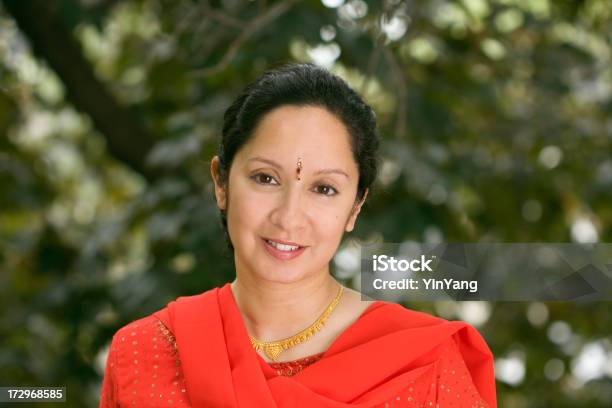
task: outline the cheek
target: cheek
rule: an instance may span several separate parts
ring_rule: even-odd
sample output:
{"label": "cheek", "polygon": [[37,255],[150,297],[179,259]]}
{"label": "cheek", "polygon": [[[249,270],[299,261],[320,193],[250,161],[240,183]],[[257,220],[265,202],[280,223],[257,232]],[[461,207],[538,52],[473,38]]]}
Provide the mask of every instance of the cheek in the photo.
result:
{"label": "cheek", "polygon": [[246,244],[245,237],[249,235],[245,233],[252,230],[260,223],[261,213],[261,208],[254,199],[247,194],[244,183],[237,179],[230,179],[229,201],[228,212],[228,227],[231,238],[235,245],[242,247]]}
{"label": "cheek", "polygon": [[331,206],[323,208],[317,208],[312,215],[312,219],[314,219],[320,233],[326,236],[335,237],[342,234],[349,214],[349,210],[347,210],[345,205],[339,205],[337,206]]}
{"label": "cheek", "polygon": [[232,218],[231,220],[242,227],[253,226],[260,224],[265,215],[264,210],[268,204],[260,198],[255,199],[247,194],[242,194],[238,191],[230,192],[230,200],[229,213]]}

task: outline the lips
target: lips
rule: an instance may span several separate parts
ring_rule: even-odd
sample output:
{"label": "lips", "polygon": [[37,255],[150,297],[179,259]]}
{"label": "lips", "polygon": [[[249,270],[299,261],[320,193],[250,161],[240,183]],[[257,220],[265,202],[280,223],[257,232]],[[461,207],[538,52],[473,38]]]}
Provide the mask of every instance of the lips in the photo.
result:
{"label": "lips", "polygon": [[295,258],[302,254],[306,248],[306,247],[293,242],[283,241],[279,240],[275,240],[264,238],[262,240],[267,251],[275,258],[281,260],[290,260]]}

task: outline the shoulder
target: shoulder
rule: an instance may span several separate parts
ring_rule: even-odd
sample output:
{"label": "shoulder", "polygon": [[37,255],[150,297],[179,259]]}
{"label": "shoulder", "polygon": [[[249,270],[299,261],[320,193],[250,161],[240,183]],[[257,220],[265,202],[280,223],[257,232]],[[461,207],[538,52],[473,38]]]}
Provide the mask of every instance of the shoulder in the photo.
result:
{"label": "shoulder", "polygon": [[417,336],[452,340],[462,354],[471,356],[477,355],[487,358],[493,355],[480,332],[472,325],[463,321],[455,320],[448,320],[423,312],[413,310],[396,303],[382,301],[378,301],[366,311],[364,317],[369,315],[369,321],[377,322],[369,327],[380,327],[382,332],[388,333],[405,331]]}
{"label": "shoulder", "polygon": [[169,302],[167,306],[149,315],[126,324],[117,330],[113,337],[112,344],[117,348],[133,345],[144,345],[140,343],[144,340],[148,344],[154,343],[163,340],[171,346],[176,347],[174,336],[170,328],[170,315],[177,306],[183,308],[194,309],[201,305],[203,301],[216,301],[217,290],[221,289],[216,287],[199,294],[179,297],[175,300]]}
{"label": "shoulder", "polygon": [[128,341],[130,338],[153,333],[159,331],[161,321],[153,314],[151,314],[142,318],[132,321],[121,327],[115,332],[114,338],[118,339],[122,342]]}
{"label": "shoulder", "polygon": [[[385,303],[384,310],[381,306],[381,311],[399,327],[406,328],[415,336],[423,336],[433,348],[429,351],[430,355],[435,361],[437,390],[446,392],[438,395],[440,406],[445,406],[460,399],[471,402],[470,406],[485,407],[496,407],[494,364],[493,355],[483,336],[475,327],[465,321],[452,321],[433,316],[429,314],[408,309],[398,304]],[[455,385],[451,389],[448,385]]]}
{"label": "shoulder", "polygon": [[148,330],[153,330],[157,326],[159,321],[153,314],[147,316],[133,321],[128,323],[117,330],[114,336],[115,338],[120,337],[125,338],[121,341],[125,341],[131,337],[136,336],[138,332],[145,332]]}
{"label": "shoulder", "polygon": [[444,343],[436,365],[436,381],[441,392],[438,396],[440,402],[445,402],[444,406],[452,401],[456,401],[454,397],[455,395],[465,401],[470,401],[471,406],[487,408],[496,406],[496,394],[493,356],[483,340],[481,344],[468,343],[459,336],[455,336]]}
{"label": "shoulder", "polygon": [[159,352],[172,353],[176,351],[176,345],[174,337],[164,324],[153,313],[143,318],[131,322],[118,329],[114,335],[111,344],[111,351],[115,353],[118,358],[130,354],[158,354]]}
{"label": "shoulder", "polygon": [[[115,406],[124,406],[133,405],[135,400],[142,401],[147,395],[151,398],[158,395],[167,394],[175,395],[179,402],[184,402],[187,397],[183,394],[185,388],[184,379],[182,375],[181,364],[173,335],[154,314],[129,323],[117,330],[111,343],[107,366],[107,375],[113,388],[112,398],[108,401],[116,401]],[[155,406],[152,399],[147,406]],[[175,406],[184,406],[182,403]]]}
{"label": "shoulder", "polygon": [[472,336],[480,336],[475,327],[468,323],[460,320],[448,320],[425,312],[414,310],[397,303],[382,301],[375,301],[376,305],[371,307],[371,313],[376,315],[376,318],[384,319],[392,323],[396,324],[398,328],[415,328],[437,326],[444,327],[447,331],[460,333],[464,331],[468,333]]}

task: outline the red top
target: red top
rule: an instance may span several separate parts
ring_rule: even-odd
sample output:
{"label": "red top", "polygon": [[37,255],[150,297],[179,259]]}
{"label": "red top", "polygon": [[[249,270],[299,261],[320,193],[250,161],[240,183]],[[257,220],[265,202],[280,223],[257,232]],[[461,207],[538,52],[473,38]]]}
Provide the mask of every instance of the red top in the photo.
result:
{"label": "red top", "polygon": [[160,312],[129,324],[118,331],[111,343],[103,386],[100,407],[193,407],[446,407],[496,407],[492,357],[480,335],[470,326],[460,322],[449,322],[387,302],[375,302],[323,353],[290,362],[268,364],[253,350],[228,284],[197,296],[182,299]]}
{"label": "red top", "polygon": [[318,361],[323,357],[324,352],[317,354],[291,361],[283,362],[272,362],[268,363],[270,367],[274,369],[278,375],[288,376],[292,376],[298,373],[310,365]]}

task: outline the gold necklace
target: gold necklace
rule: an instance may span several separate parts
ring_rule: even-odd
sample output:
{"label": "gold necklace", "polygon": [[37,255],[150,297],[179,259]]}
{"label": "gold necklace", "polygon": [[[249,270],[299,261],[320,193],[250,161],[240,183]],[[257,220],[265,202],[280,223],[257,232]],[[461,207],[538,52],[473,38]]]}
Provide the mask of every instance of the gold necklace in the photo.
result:
{"label": "gold necklace", "polygon": [[249,336],[253,347],[257,351],[263,350],[266,355],[273,361],[276,361],[277,357],[284,351],[307,340],[323,328],[324,324],[339,302],[341,296],[343,291],[343,287],[341,284],[338,293],[325,310],[315,322],[308,327],[296,334],[290,337],[281,340],[269,342],[263,342],[258,340],[251,336]]}

